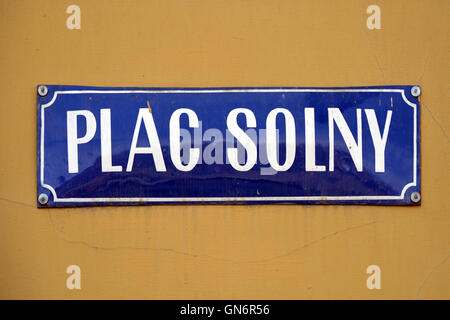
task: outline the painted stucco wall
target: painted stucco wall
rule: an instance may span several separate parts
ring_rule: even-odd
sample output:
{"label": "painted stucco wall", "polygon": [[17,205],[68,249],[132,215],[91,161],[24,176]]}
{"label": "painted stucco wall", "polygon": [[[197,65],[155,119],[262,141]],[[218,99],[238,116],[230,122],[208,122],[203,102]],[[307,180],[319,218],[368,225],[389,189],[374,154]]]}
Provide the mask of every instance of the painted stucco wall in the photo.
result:
{"label": "painted stucco wall", "polygon": [[[450,41],[450,0],[351,1],[248,0],[172,1],[81,0],[65,1],[38,0],[32,1],[0,0],[0,86],[1,100],[0,139],[0,299],[26,298],[213,299],[330,299],[450,298],[450,211],[449,196],[450,128],[449,65]],[[41,83],[74,85],[162,87],[269,86],[350,86],[420,84],[422,88],[421,105],[422,203],[420,207],[266,205],[160,205],[154,206],[63,209],[36,209],[36,85]],[[77,264],[81,269],[81,290],[69,290],[66,286],[66,267]],[[370,264],[381,267],[381,290],[368,290],[366,269]],[[368,30],[366,9],[373,3],[381,9],[381,29]],[[66,8],[73,3],[81,8],[81,29],[68,29]]]}

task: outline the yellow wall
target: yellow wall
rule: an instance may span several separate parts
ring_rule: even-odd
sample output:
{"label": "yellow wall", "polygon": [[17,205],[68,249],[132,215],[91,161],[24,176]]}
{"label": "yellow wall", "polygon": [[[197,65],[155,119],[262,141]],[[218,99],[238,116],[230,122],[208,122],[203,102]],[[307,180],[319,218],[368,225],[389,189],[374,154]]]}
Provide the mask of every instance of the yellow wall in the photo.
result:
{"label": "yellow wall", "polygon": [[[0,0],[0,101],[0,298],[41,298],[210,299],[255,298],[259,299],[360,298],[450,298],[450,169],[449,24],[450,1],[374,0],[311,1],[289,0],[130,1],[82,0],[61,1],[41,0],[26,1]],[[40,83],[107,86],[209,86],[342,86],[420,84],[423,92],[421,99],[422,163],[422,205],[417,207],[269,205],[176,205],[38,210],[36,204],[36,85]],[[67,290],[66,285],[66,266],[79,264],[82,275],[82,290]],[[381,267],[381,290],[368,290],[366,268],[373,263]],[[68,30],[66,9],[72,3],[81,7],[81,30]],[[381,30],[368,30],[366,9],[372,3],[381,7]]]}

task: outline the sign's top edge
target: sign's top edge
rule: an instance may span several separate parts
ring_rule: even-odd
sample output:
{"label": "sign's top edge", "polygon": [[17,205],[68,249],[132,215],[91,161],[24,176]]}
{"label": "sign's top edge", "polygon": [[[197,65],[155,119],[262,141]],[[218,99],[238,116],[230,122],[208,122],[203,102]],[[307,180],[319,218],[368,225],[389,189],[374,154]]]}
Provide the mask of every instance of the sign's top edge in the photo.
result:
{"label": "sign's top edge", "polygon": [[354,90],[373,89],[403,89],[410,88],[417,85],[412,84],[404,85],[394,85],[372,86],[344,86],[322,87],[307,87],[285,86],[241,86],[243,87],[235,86],[230,87],[220,86],[188,87],[181,86],[177,87],[170,86],[166,87],[159,86],[151,87],[152,86],[144,87],[98,86],[63,85],[55,84],[39,84],[37,87],[44,85],[53,91],[60,90],[109,90],[113,89],[118,90],[144,90],[148,89],[155,90],[190,90],[194,91],[199,90],[248,90],[252,89],[271,90],[294,90],[298,89],[305,90],[331,90],[350,89]]}

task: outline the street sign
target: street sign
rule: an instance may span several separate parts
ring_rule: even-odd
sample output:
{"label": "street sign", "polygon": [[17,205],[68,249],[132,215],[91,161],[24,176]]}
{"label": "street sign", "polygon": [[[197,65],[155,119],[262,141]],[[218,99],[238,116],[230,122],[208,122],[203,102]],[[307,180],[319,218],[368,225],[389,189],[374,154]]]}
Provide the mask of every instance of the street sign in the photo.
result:
{"label": "street sign", "polygon": [[38,115],[37,175],[38,207],[175,203],[247,203],[372,204],[403,205],[420,203],[420,120],[418,87],[406,86],[343,88],[111,88],[49,85],[38,87]]}

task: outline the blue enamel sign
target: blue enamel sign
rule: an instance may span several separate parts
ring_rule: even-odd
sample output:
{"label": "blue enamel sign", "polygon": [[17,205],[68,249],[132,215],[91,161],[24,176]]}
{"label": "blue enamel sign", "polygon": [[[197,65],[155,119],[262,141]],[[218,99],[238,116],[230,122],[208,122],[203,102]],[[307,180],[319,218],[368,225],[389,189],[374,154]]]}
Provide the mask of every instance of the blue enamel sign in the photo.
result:
{"label": "blue enamel sign", "polygon": [[37,190],[38,206],[54,207],[69,206],[180,203],[272,203],[399,204],[420,204],[420,152],[419,101],[411,86],[340,88],[110,88],[49,85],[38,88]]}

